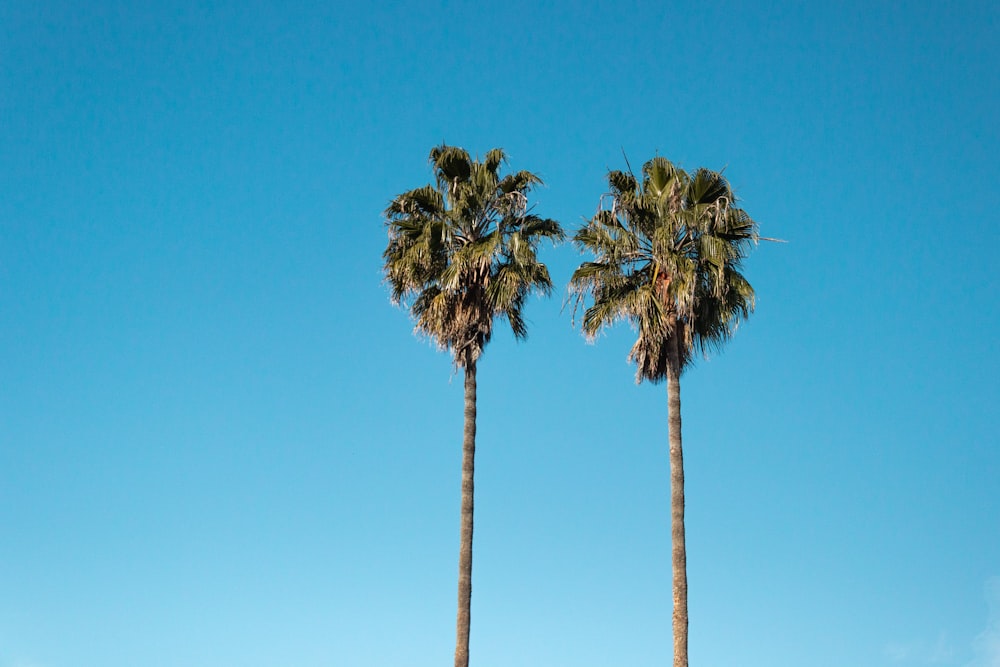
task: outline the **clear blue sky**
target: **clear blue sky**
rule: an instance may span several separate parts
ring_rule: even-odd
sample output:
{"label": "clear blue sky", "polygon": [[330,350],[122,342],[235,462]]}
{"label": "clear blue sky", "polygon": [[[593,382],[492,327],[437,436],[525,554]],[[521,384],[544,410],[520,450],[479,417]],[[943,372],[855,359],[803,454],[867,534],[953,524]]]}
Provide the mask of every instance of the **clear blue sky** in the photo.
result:
{"label": "clear blue sky", "polygon": [[[1000,15],[994,3],[413,3],[373,8],[364,3],[90,3],[0,1],[0,667],[434,666],[450,664],[454,637],[462,394],[447,357],[413,336],[406,312],[391,307],[379,270],[386,235],[380,214],[393,195],[431,180],[426,153],[443,140],[480,154],[497,145],[545,180],[535,210],[574,228],[597,207],[606,171],[662,154],[686,167],[723,168],[764,233],[791,242],[761,245],[748,266],[759,310],[723,353],[700,363],[684,377],[692,663],[700,667],[998,667],[1000,663],[1000,444],[998,438],[997,292]],[[665,388],[633,383],[627,327],[587,346],[560,307],[577,252],[565,245],[543,251],[561,291],[529,303],[529,341],[498,335],[481,361],[472,652],[475,667],[663,665],[670,655],[670,590]]]}

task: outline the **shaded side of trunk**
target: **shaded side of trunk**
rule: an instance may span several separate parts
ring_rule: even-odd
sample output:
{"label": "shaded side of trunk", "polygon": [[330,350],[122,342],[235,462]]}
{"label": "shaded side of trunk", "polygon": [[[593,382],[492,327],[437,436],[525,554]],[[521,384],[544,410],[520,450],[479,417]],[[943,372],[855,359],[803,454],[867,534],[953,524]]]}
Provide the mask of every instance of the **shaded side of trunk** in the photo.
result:
{"label": "shaded side of trunk", "polygon": [[688,615],[685,528],[684,519],[685,503],[683,457],[681,430],[680,378],[680,342],[675,335],[669,354],[667,383],[670,482],[673,598],[673,667],[688,667]]}
{"label": "shaded side of trunk", "polygon": [[474,507],[474,468],[476,425],[476,363],[472,362],[465,367],[465,396],[461,496],[460,540],[458,595],[457,630],[454,667],[468,667],[469,659],[469,643],[471,616],[473,521]]}

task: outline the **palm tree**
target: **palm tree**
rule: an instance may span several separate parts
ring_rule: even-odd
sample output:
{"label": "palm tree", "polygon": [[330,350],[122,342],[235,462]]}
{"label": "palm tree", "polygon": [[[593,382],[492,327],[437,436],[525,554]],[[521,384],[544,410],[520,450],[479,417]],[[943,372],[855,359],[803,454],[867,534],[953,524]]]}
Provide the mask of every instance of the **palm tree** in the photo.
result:
{"label": "palm tree", "polygon": [[537,260],[536,250],[543,238],[555,242],[565,238],[558,222],[531,214],[526,195],[542,180],[526,170],[500,176],[498,171],[508,158],[500,148],[488,151],[482,161],[472,159],[464,149],[444,145],[431,149],[430,158],[437,186],[427,185],[396,196],[385,211],[389,240],[384,256],[384,273],[395,304],[406,304],[416,322],[415,332],[433,339],[440,348],[451,352],[456,369],[463,369],[465,393],[461,504],[457,630],[455,667],[467,667],[469,658],[476,419],[476,365],[493,333],[495,318],[506,319],[517,339],[525,338],[527,331],[522,312],[527,296],[534,291],[549,295],[553,286],[546,266]]}
{"label": "palm tree", "polygon": [[735,204],[735,197],[726,179],[719,173],[701,168],[690,175],[660,156],[643,165],[641,185],[631,172],[611,171],[608,176],[610,194],[604,197],[596,215],[574,235],[576,246],[595,255],[595,261],[582,263],[571,278],[570,289],[579,304],[589,297],[593,302],[583,313],[582,330],[591,341],[602,328],[625,319],[637,329],[638,337],[628,356],[637,366],[636,381],[667,382],[672,544],[674,667],[687,667],[688,612],[684,510],[684,487],[679,378],[697,353],[719,348],[732,336],[739,321],[748,317],[754,306],[754,290],[740,272],[742,260],[758,239],[755,222]]}

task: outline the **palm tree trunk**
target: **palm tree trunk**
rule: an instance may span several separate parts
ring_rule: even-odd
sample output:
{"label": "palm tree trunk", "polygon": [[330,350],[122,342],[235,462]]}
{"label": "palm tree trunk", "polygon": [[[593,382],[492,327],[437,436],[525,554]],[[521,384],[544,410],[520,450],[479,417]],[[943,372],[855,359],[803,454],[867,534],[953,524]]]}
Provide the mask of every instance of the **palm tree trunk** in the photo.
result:
{"label": "palm tree trunk", "polygon": [[472,549],[473,535],[475,438],[476,434],[476,364],[474,360],[465,366],[465,395],[461,501],[459,570],[458,597],[457,632],[454,667],[468,667],[469,659],[469,643],[471,616]]}
{"label": "palm tree trunk", "polygon": [[673,667],[688,667],[688,617],[686,555],[684,515],[685,503],[683,460],[681,428],[680,383],[680,355],[678,347],[680,343],[675,335],[669,353],[667,391],[668,397],[668,419],[670,482],[673,598]]}

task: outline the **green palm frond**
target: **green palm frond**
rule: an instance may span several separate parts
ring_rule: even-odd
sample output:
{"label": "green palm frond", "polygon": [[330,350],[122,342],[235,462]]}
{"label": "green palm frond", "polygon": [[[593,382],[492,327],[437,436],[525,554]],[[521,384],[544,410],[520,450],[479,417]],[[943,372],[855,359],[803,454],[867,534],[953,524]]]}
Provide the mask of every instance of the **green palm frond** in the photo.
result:
{"label": "green palm frond", "polygon": [[542,183],[541,179],[536,175],[528,171],[522,170],[504,177],[499,183],[499,189],[505,194],[516,193],[525,194],[530,191],[533,187]]}
{"label": "green palm frond", "polygon": [[633,175],[627,172],[617,171],[611,171],[608,175],[608,181],[613,195],[617,196],[621,196],[627,193],[635,193],[638,187],[638,183]]}
{"label": "green palm frond", "polygon": [[690,180],[688,195],[692,206],[715,203],[723,199],[733,201],[733,195],[727,180],[719,173],[703,168],[699,168]]}
{"label": "green palm frond", "polygon": [[444,202],[440,192],[428,185],[402,194],[395,198],[386,210],[387,217],[420,215],[431,216],[439,214],[444,208]]}
{"label": "green palm frond", "polygon": [[518,234],[535,248],[541,240],[545,239],[555,242],[560,242],[564,240],[565,234],[559,223],[554,220],[546,218],[541,218],[534,215],[528,214],[519,219],[518,226]]}
{"label": "green palm frond", "polygon": [[432,163],[440,190],[446,190],[448,185],[467,181],[471,175],[472,167],[472,161],[467,151],[458,147],[443,145],[432,149],[428,160]]}
{"label": "green palm frond", "polygon": [[507,162],[507,157],[503,149],[495,148],[487,152],[483,160],[483,166],[488,170],[494,173],[496,173],[501,165]]}

